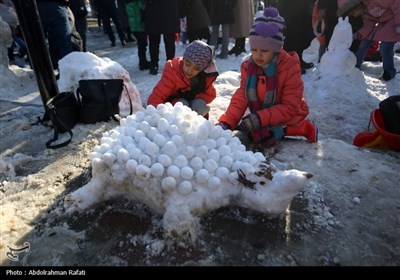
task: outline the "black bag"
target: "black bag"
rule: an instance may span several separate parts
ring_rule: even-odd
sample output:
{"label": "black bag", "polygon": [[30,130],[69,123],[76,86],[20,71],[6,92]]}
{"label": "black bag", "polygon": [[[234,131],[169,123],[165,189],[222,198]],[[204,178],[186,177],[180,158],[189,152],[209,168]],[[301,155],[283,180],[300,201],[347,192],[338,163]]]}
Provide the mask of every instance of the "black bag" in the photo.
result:
{"label": "black bag", "polygon": [[400,135],[400,95],[394,95],[387,98],[379,103],[379,107],[382,115],[386,130],[391,133],[398,134]]}
{"label": "black bag", "polygon": [[[46,147],[54,149],[59,148],[65,146],[71,142],[73,134],[71,129],[75,126],[78,121],[79,117],[79,110],[80,112],[79,104],[73,92],[63,92],[58,94],[54,97],[47,101],[46,106],[47,108],[46,112],[53,125],[54,131],[54,137],[46,143]],[[58,140],[58,132],[68,132],[70,136],[68,140],[60,144],[52,145],[52,143]]]}
{"label": "black bag", "polygon": [[[124,85],[123,79],[93,79],[91,80],[80,80],[78,89],[77,90],[77,98],[81,107],[79,120],[84,123],[90,124],[102,121],[108,121],[111,116],[114,120],[119,121],[119,105]],[[131,105],[131,112],[132,110],[132,103]]]}

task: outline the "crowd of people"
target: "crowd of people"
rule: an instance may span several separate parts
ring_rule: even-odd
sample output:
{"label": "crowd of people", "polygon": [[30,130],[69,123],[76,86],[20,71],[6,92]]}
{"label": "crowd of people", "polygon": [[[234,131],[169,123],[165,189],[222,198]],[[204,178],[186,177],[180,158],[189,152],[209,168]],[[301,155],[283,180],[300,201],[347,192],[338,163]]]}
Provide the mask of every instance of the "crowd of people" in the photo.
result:
{"label": "crowd of people", "polygon": [[[226,111],[219,119],[218,125],[225,129],[235,130],[236,135],[244,142],[257,143],[264,147],[271,147],[286,136],[304,136],[310,143],[318,142],[318,129],[311,120],[307,119],[308,107],[303,95],[304,88],[302,76],[314,64],[303,60],[303,52],[316,36],[320,43],[319,59],[329,47],[330,39],[339,17],[350,17],[354,43],[351,48],[357,59],[356,67],[360,68],[371,46],[378,44],[383,68],[382,81],[388,81],[394,78],[397,72],[394,66],[394,46],[400,39],[400,1],[392,0],[383,1],[373,0],[278,0],[272,1],[244,0],[92,0],[91,4],[92,12],[96,12],[99,26],[102,25],[113,47],[117,45],[112,21],[122,46],[126,45],[128,41],[137,41],[139,70],[148,70],[151,75],[159,74],[159,56],[161,37],[165,45],[166,60],[161,77],[148,99],[147,103],[154,106],[167,102],[181,102],[208,119],[209,105],[217,95],[213,84],[218,74],[215,65],[216,59],[225,60],[231,55],[249,54],[242,61],[240,87],[236,90]],[[60,59],[74,50],[86,51],[87,7],[85,0],[36,0],[40,17],[55,67]],[[12,0],[0,0],[0,15],[10,26],[13,36],[13,44],[9,48],[9,60],[13,59],[15,44],[19,46],[19,56],[28,55],[22,34],[18,29],[18,19],[12,9]],[[176,57],[175,52],[177,34],[182,34],[183,43],[189,42],[182,57]],[[80,40],[77,47],[72,42],[77,33]],[[230,39],[235,41],[234,47],[229,50]],[[244,49],[247,38],[251,50]],[[249,108],[250,114],[244,115]]]}

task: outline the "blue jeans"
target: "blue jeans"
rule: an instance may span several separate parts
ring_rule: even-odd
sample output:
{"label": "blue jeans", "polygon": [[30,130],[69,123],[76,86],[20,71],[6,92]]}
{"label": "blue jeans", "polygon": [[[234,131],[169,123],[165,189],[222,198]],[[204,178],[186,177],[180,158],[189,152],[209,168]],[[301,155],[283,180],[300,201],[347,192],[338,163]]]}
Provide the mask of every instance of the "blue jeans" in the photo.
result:
{"label": "blue jeans", "polygon": [[67,9],[65,5],[57,2],[38,2],[37,5],[44,34],[48,40],[50,53],[53,54],[57,62],[62,58],[73,51],[72,43],[71,38],[71,27],[69,22]]}
{"label": "blue jeans", "polygon": [[[390,78],[393,78],[396,74],[396,70],[394,66],[394,53],[393,49],[395,44],[395,42],[381,42],[380,47],[380,51],[382,58],[384,71],[388,74]],[[362,40],[356,53],[357,62],[355,67],[359,68],[363,62],[367,52],[370,47],[373,43],[375,41],[365,39],[363,40]]]}

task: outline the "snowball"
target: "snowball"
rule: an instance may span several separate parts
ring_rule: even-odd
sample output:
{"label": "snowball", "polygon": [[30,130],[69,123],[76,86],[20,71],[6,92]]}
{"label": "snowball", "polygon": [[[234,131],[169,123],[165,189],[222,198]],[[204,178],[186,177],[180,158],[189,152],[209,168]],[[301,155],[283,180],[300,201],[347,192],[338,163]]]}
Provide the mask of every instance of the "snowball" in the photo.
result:
{"label": "snowball", "polygon": [[227,156],[223,156],[220,161],[220,165],[223,167],[230,168],[232,166],[233,162],[233,160],[231,156],[229,155],[225,155]]}
{"label": "snowball", "polygon": [[201,184],[207,182],[209,178],[209,172],[205,169],[199,169],[201,170],[197,171],[196,176],[196,181]]}
{"label": "snowball", "polygon": [[214,173],[214,172],[218,167],[218,165],[216,161],[212,159],[207,159],[204,163],[204,168],[210,173]]}
{"label": "snowball", "polygon": [[199,157],[195,157],[193,158],[192,158],[190,162],[190,166],[195,170],[199,170],[203,168],[203,160]]}
{"label": "snowball", "polygon": [[166,154],[172,157],[176,154],[177,150],[177,148],[174,142],[170,141],[168,141],[162,148],[161,150]]}
{"label": "snowball", "polygon": [[220,147],[227,144],[227,139],[224,137],[220,137],[216,140],[217,144],[217,147]]}
{"label": "snowball", "polygon": [[182,168],[188,165],[188,162],[185,156],[183,155],[178,155],[175,159],[173,163],[177,166],[177,167]]}
{"label": "snowball", "polygon": [[145,137],[145,133],[141,130],[136,130],[134,134],[134,138],[137,143],[139,143],[140,139],[144,137]]}
{"label": "snowball", "polygon": [[171,135],[176,135],[180,133],[179,130],[178,126],[174,124],[170,126],[169,125],[168,131],[170,134]]}
{"label": "snowball", "polygon": [[221,135],[221,133],[225,130],[219,125],[217,125],[213,128],[212,128],[209,134],[210,138],[213,139],[218,139]]}
{"label": "snowball", "polygon": [[163,135],[159,133],[154,136],[153,141],[155,143],[160,147],[162,147],[166,144],[167,140],[164,135]]}
{"label": "snowball", "polygon": [[193,171],[191,167],[186,166],[181,169],[180,175],[182,179],[188,180],[192,179],[193,175]]}
{"label": "snowball", "polygon": [[168,120],[164,118],[160,118],[157,125],[158,129],[161,133],[163,133],[167,131],[170,125],[169,124]]}
{"label": "snowball", "polygon": [[171,141],[174,142],[177,147],[181,146],[184,142],[184,138],[183,140],[182,136],[178,135],[174,135],[171,137]]}
{"label": "snowball", "polygon": [[208,150],[211,150],[216,148],[217,144],[215,140],[213,139],[207,139],[205,142],[206,147],[207,145]]}
{"label": "snowball", "polygon": [[160,177],[162,176],[164,172],[164,168],[162,164],[157,162],[158,163],[155,163],[151,166],[150,171],[151,175],[155,177]]}
{"label": "snowball", "polygon": [[151,159],[148,155],[144,154],[141,154],[139,157],[138,162],[139,164],[144,165],[150,167],[151,165]]}
{"label": "snowball", "polygon": [[220,188],[221,184],[221,183],[220,179],[214,176],[210,178],[208,182],[208,188],[213,191],[214,191]]}
{"label": "snowball", "polygon": [[219,154],[220,152],[221,157],[228,155],[232,154],[231,153],[231,150],[229,146],[227,145],[222,145],[218,148]]}
{"label": "snowball", "polygon": [[103,173],[106,168],[106,165],[104,161],[100,158],[94,158],[92,161],[92,168],[94,172],[99,173]]}
{"label": "snowball", "polygon": [[93,159],[97,158],[101,159],[102,158],[102,154],[98,152],[93,152],[90,154],[90,158],[93,162]]}
{"label": "snowball", "polygon": [[176,167],[178,166],[172,165],[168,167],[167,171],[167,175],[175,178],[179,178],[180,176],[180,168]]}
{"label": "snowball", "polygon": [[229,168],[223,167],[218,167],[216,171],[215,170],[215,175],[222,180],[224,180],[228,178],[230,173],[228,169]]}
{"label": "snowball", "polygon": [[191,125],[190,121],[185,120],[181,122],[180,121],[178,128],[179,126],[179,129],[182,134],[186,133],[190,131]]}
{"label": "snowball", "polygon": [[219,162],[220,158],[220,154],[217,150],[213,149],[209,151],[208,154],[208,159],[212,159],[216,161],[217,162]]}
{"label": "snowball", "polygon": [[151,142],[147,137],[143,137],[137,142],[139,143],[138,146],[140,150],[145,151],[146,147],[146,145],[150,142]]}
{"label": "snowball", "polygon": [[150,168],[148,166],[142,165],[141,164],[136,167],[136,173],[137,177],[143,180],[145,180],[149,179],[150,175]]}
{"label": "snowball", "polygon": [[157,158],[157,161],[163,165],[163,166],[167,168],[167,167],[171,165],[172,161],[170,157],[168,155],[164,154],[160,154]]}
{"label": "snowball", "polygon": [[203,145],[198,147],[195,149],[195,156],[202,158],[200,159],[204,159],[206,158],[208,154],[208,150],[207,146]]}
{"label": "snowball", "polygon": [[136,169],[138,165],[138,162],[135,160],[131,159],[127,161],[125,167],[128,173],[132,175],[135,175],[136,173]]}
{"label": "snowball", "polygon": [[185,196],[190,194],[191,192],[192,194],[193,188],[191,182],[187,181],[182,181],[179,185],[177,189],[177,190],[181,195]]}
{"label": "snowball", "polygon": [[171,191],[175,188],[176,184],[176,181],[174,177],[167,177],[162,180],[161,185],[162,189],[166,191]]}
{"label": "snowball", "polygon": [[109,152],[105,152],[107,153],[103,154],[102,158],[106,165],[110,167],[111,167],[113,163],[114,163],[117,158],[115,155]]}
{"label": "snowball", "polygon": [[135,147],[135,148],[130,149],[129,152],[131,158],[137,160],[138,160],[140,156],[142,153],[142,151],[138,148]]}
{"label": "snowball", "polygon": [[155,135],[159,134],[159,133],[158,129],[154,127],[150,127],[147,133],[147,138],[153,141],[154,141],[154,139]]}
{"label": "snowball", "polygon": [[159,146],[156,144],[152,142],[148,142],[145,146],[145,150],[144,148],[145,153],[149,155],[150,156],[157,154],[159,151]]}
{"label": "snowball", "polygon": [[197,133],[193,132],[190,132],[188,133],[183,136],[184,138],[184,142],[188,145],[195,146],[197,142]]}
{"label": "snowball", "polygon": [[130,154],[129,153],[126,149],[122,148],[120,149],[119,149],[117,154],[117,158],[119,162],[123,163],[127,162],[130,158]]}
{"label": "snowball", "polygon": [[194,156],[195,152],[194,148],[191,146],[189,146],[185,145],[183,150],[182,153],[188,160],[192,158]]}
{"label": "snowball", "polygon": [[143,111],[138,111],[138,113],[137,111],[135,115],[134,115],[136,122],[140,123],[141,122],[144,120],[145,114]]}
{"label": "snowball", "polygon": [[209,127],[206,123],[205,121],[204,123],[200,124],[197,128],[197,137],[198,139],[202,139],[203,140],[208,138],[209,132]]}
{"label": "snowball", "polygon": [[147,133],[149,130],[151,126],[150,125],[147,121],[142,121],[139,126],[140,130],[141,130],[145,133]]}

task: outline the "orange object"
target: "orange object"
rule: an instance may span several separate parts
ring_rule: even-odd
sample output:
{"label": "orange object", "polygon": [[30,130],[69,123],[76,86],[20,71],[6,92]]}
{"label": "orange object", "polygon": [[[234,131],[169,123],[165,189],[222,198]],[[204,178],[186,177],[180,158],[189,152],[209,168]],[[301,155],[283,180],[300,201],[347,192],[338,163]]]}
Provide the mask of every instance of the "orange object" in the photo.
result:
{"label": "orange object", "polygon": [[371,114],[371,121],[376,130],[372,132],[370,131],[365,131],[357,134],[353,141],[353,145],[360,147],[375,149],[387,150],[390,149],[396,151],[400,151],[400,135],[391,133],[386,131],[382,115],[380,109],[375,109]]}
{"label": "orange object", "polygon": [[380,109],[375,109],[371,114],[371,121],[374,126],[379,134],[391,149],[395,151],[400,151],[400,135],[398,134],[391,133],[387,131],[386,131],[382,115]]}

